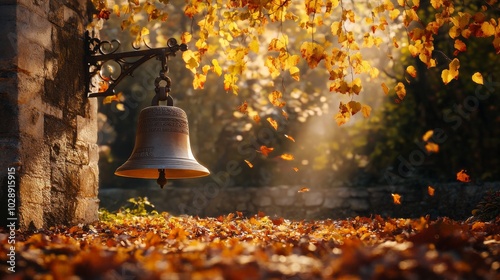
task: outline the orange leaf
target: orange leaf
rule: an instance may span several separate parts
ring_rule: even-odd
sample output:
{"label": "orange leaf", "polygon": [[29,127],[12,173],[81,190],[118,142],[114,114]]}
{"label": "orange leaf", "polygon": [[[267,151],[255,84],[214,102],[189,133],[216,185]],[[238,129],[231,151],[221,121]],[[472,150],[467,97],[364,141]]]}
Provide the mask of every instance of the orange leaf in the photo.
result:
{"label": "orange leaf", "polygon": [[470,182],[471,180],[470,181],[470,177],[467,173],[466,175],[466,170],[462,170],[457,173],[457,180],[463,182]]}
{"label": "orange leaf", "polygon": [[254,165],[249,161],[248,160],[244,160],[247,165],[251,168],[253,168]]}
{"label": "orange leaf", "polygon": [[385,83],[382,83],[381,86],[383,90],[385,95],[387,95],[389,91],[389,89]]}
{"label": "orange leaf", "polygon": [[243,105],[238,106],[237,109],[240,112],[246,114],[248,113],[248,105],[246,101],[245,101],[241,104]]}
{"label": "orange leaf", "polygon": [[310,68],[312,69],[316,68],[320,61],[324,59],[326,56],[323,46],[314,42],[303,42],[300,48],[300,51],[302,56],[307,62]]}
{"label": "orange leaf", "polygon": [[395,90],[397,95],[400,100],[402,100],[404,99],[406,95],[406,91],[405,87],[403,83],[399,82],[395,87]]}
{"label": "orange leaf", "polygon": [[193,88],[196,89],[203,89],[206,81],[206,75],[198,73],[196,73],[194,77],[193,84]]}
{"label": "orange leaf", "polygon": [[425,148],[428,152],[433,153],[438,153],[439,151],[439,145],[435,143],[431,142],[427,142],[429,143],[426,143]]}
{"label": "orange leaf", "polygon": [[417,76],[417,72],[414,66],[411,65],[407,67],[406,70],[409,75],[414,78]]}
{"label": "orange leaf", "polygon": [[281,100],[282,98],[282,94],[280,91],[274,90],[276,91],[271,92],[268,96],[269,101],[275,106],[279,107],[283,107],[285,104],[285,102]]}
{"label": "orange leaf", "polygon": [[254,115],[253,120],[257,123],[261,122],[259,121],[261,120],[259,115]]}
{"label": "orange leaf", "polygon": [[310,189],[306,187],[302,187],[302,188],[298,190],[299,193],[308,192],[310,191]]}
{"label": "orange leaf", "polygon": [[426,132],[422,137],[423,141],[428,141],[433,135],[433,130],[430,130]]}
{"label": "orange leaf", "polygon": [[428,186],[427,190],[429,195],[432,196],[434,196],[435,190],[432,186]]}
{"label": "orange leaf", "polygon": [[293,167],[293,169],[296,173],[297,172],[300,170],[296,167]]}
{"label": "orange leaf", "polygon": [[283,154],[280,156],[280,157],[285,160],[289,160],[289,161],[294,159],[294,156],[290,154],[285,154],[287,153]]}
{"label": "orange leaf", "polygon": [[401,204],[401,200],[400,202],[401,196],[398,194],[391,194],[393,198],[393,203],[399,205]]}
{"label": "orange leaf", "polygon": [[295,139],[292,137],[286,134],[284,134],[285,137],[293,142],[295,142]]}
{"label": "orange leaf", "polygon": [[269,117],[266,120],[270,123],[272,127],[276,130],[278,129],[278,124],[273,118]]}
{"label": "orange leaf", "polygon": [[273,148],[267,147],[263,145],[260,148],[260,152],[265,156],[269,156],[267,155],[275,149]]}

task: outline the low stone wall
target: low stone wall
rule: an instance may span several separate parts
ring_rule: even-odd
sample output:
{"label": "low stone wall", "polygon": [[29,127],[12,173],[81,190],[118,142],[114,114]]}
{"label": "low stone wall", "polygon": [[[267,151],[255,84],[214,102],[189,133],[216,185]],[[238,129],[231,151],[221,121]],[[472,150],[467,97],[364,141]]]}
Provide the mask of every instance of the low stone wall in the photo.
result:
{"label": "low stone wall", "polygon": [[[446,216],[455,219],[466,219],[477,204],[490,190],[499,191],[500,183],[487,183],[480,185],[476,185],[461,183],[454,183],[443,185],[434,185],[435,195],[429,196],[426,186],[409,185],[401,186],[380,186],[364,188],[335,188],[311,189],[307,192],[297,192],[301,188],[297,186],[278,186],[253,188],[233,187],[215,190],[209,190],[198,187],[182,188],[165,187],[164,189],[135,189],[131,190],[117,189],[100,189],[99,197],[101,201],[101,207],[111,210],[115,210],[122,206],[127,205],[127,199],[134,197],[147,197],[156,207],[157,211],[165,211],[176,215],[185,214],[203,216],[217,216],[227,214],[231,212],[240,211],[247,215],[252,215],[261,211],[271,216],[275,215],[289,219],[338,219],[359,216],[368,216],[376,214],[386,217],[408,217],[412,218],[429,215],[433,218]],[[394,204],[391,193],[396,193],[402,196],[400,205]]]}

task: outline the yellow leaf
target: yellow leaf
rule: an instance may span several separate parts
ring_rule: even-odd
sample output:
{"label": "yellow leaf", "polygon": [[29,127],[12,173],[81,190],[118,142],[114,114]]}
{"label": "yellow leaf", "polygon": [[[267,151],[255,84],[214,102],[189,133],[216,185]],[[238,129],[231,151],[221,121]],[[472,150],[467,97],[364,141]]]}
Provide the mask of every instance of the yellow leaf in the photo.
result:
{"label": "yellow leaf", "polygon": [[390,20],[395,20],[399,15],[400,14],[400,10],[396,9],[393,10],[389,12],[389,17],[392,19]]}
{"label": "yellow leaf", "polygon": [[460,63],[458,59],[456,57],[449,65],[449,69],[444,69],[442,72],[441,77],[444,83],[447,84],[452,80],[458,77],[459,72],[458,70],[460,67]]}
{"label": "yellow leaf", "polygon": [[186,68],[187,68],[192,71],[195,75],[196,72],[196,69],[199,65],[199,61],[200,59],[199,54],[198,52],[194,52],[190,50],[187,50],[182,53],[182,57],[186,64]]}
{"label": "yellow leaf", "polygon": [[238,87],[236,84],[238,78],[236,75],[232,74],[225,74],[224,77],[224,89],[227,91],[232,90],[233,92],[233,94],[237,95],[238,93],[239,88]]}
{"label": "yellow leaf", "polygon": [[141,32],[141,36],[145,36],[149,34],[150,33],[148,28],[144,27],[142,27]]}
{"label": "yellow leaf", "polygon": [[382,83],[381,86],[383,90],[385,95],[387,95],[389,91],[389,89],[385,83]]}
{"label": "yellow leaf", "polygon": [[362,113],[365,118],[368,118],[370,116],[372,108],[370,106],[366,105],[362,105],[361,110]]}
{"label": "yellow leaf", "polygon": [[278,129],[278,124],[273,118],[269,117],[266,120],[269,122],[272,127],[276,130]]}
{"label": "yellow leaf", "polygon": [[282,93],[279,91],[276,90],[272,92],[268,95],[269,102],[270,101],[274,106],[281,107],[285,106],[286,103],[280,99],[282,99]]}
{"label": "yellow leaf", "polygon": [[259,53],[259,49],[260,45],[258,40],[255,37],[249,44],[249,49],[255,53]]}
{"label": "yellow leaf", "polygon": [[361,103],[355,101],[351,101],[347,103],[347,106],[350,110],[352,115],[354,115],[361,110]]}
{"label": "yellow leaf", "polygon": [[433,135],[433,130],[428,130],[422,137],[423,141],[428,141]]}
{"label": "yellow leaf", "polygon": [[286,153],[284,154],[283,154],[279,157],[281,158],[285,160],[286,160],[290,161],[294,159],[294,156],[292,154],[288,154]]}
{"label": "yellow leaf", "polygon": [[298,67],[294,66],[292,66],[289,70],[289,72],[292,78],[297,81],[300,81],[300,69]]}
{"label": "yellow leaf", "polygon": [[443,0],[432,0],[430,1],[433,8],[436,9],[440,8],[442,5],[443,4]]}
{"label": "yellow leaf", "polygon": [[219,76],[221,76],[222,72],[222,70],[217,60],[215,59],[213,59],[212,62],[213,67],[213,71]]}
{"label": "yellow leaf", "polygon": [[312,69],[316,68],[320,61],[324,59],[326,56],[323,46],[317,43],[313,42],[303,42],[300,48],[300,51],[302,56],[307,62],[310,68]]}
{"label": "yellow leaf", "polygon": [[395,86],[395,90],[397,95],[400,100],[403,100],[405,98],[406,94],[406,90],[404,84],[400,82],[397,82],[399,83]]}
{"label": "yellow leaf", "polygon": [[414,66],[411,65],[407,67],[406,70],[409,75],[414,78],[417,76],[417,72]]}
{"label": "yellow leaf", "polygon": [[481,73],[477,72],[473,74],[472,79],[475,83],[483,85],[484,83],[483,77]]}
{"label": "yellow leaf", "polygon": [[495,26],[493,25],[489,22],[483,22],[481,26],[481,31],[483,32],[483,36],[486,37],[492,36],[495,35]]}
{"label": "yellow leaf", "polygon": [[181,36],[181,39],[182,43],[186,44],[190,42],[192,39],[192,34],[188,32],[183,32]]}
{"label": "yellow leaf", "polygon": [[203,89],[206,81],[206,75],[198,73],[196,73],[194,77],[193,84],[193,88],[196,89]]}

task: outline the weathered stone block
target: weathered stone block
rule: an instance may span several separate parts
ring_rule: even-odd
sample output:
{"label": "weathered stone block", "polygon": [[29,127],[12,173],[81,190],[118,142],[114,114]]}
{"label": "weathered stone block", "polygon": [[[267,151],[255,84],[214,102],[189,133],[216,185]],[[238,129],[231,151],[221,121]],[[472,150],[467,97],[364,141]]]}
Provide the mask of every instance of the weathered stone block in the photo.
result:
{"label": "weathered stone block", "polygon": [[33,138],[37,141],[42,141],[44,134],[44,120],[43,113],[37,108],[30,105],[20,105],[19,120],[19,125],[23,128],[23,132]]}
{"label": "weathered stone block", "polygon": [[98,219],[99,199],[95,198],[84,198],[78,197],[76,200],[76,205],[74,214],[72,222],[73,224],[80,223],[88,223],[99,220]]}
{"label": "weathered stone block", "polygon": [[366,199],[356,198],[351,198],[349,202],[350,204],[350,209],[354,211],[365,211],[369,209],[370,208],[367,200]]}
{"label": "weathered stone block", "polygon": [[69,145],[69,143],[67,143],[66,150],[66,161],[72,163],[79,165],[88,165],[89,163],[89,145],[85,142],[78,141],[75,145]]}
{"label": "weathered stone block", "polygon": [[0,92],[0,136],[7,138],[17,136],[19,133],[19,121],[17,117],[16,117],[19,111],[15,104],[12,100],[12,96],[6,93]]}
{"label": "weathered stone block", "polygon": [[262,207],[272,205],[272,198],[268,196],[258,196],[260,197],[256,197],[254,200],[255,205]]}
{"label": "weathered stone block", "polygon": [[48,50],[52,49],[52,25],[47,19],[43,17],[38,14],[32,12],[29,8],[22,6],[18,6],[17,10],[18,16],[17,26],[18,34],[18,39],[20,35],[31,41],[31,44],[41,45],[44,49]]}
{"label": "weathered stone block", "polygon": [[22,192],[20,193],[20,197],[23,204],[28,203],[38,204],[42,205],[44,201],[44,189],[48,188],[47,183],[48,183],[46,179],[34,177],[29,175],[24,175],[21,182],[23,186]]}
{"label": "weathered stone block", "polygon": [[23,228],[28,228],[33,227],[36,229],[43,228],[45,224],[44,221],[44,208],[41,204],[33,203],[23,203],[19,208],[19,212],[20,226]]}
{"label": "weathered stone block", "polygon": [[[97,133],[98,129],[97,118],[85,118],[79,115],[77,115],[77,140],[86,142],[91,143],[96,143],[97,141]],[[89,102],[93,102],[92,103],[96,102],[96,100],[89,100]]]}
{"label": "weathered stone block", "polygon": [[46,17],[49,10],[49,0],[18,0],[17,3],[27,8],[32,12],[37,14],[45,18]]}
{"label": "weathered stone block", "polygon": [[79,175],[80,185],[79,183],[78,196],[88,198],[91,197],[96,197],[98,193],[98,168],[97,163],[94,163],[90,165],[85,165],[81,167]]}
{"label": "weathered stone block", "polygon": [[325,197],[325,199],[323,203],[323,207],[330,209],[346,208],[349,207],[349,203],[347,199],[340,198],[334,197]]}
{"label": "weathered stone block", "polygon": [[319,192],[309,192],[307,193],[303,193],[303,198],[305,207],[306,206],[318,206],[322,205],[324,198],[324,197],[323,193]]}
{"label": "weathered stone block", "polygon": [[46,172],[49,170],[50,163],[49,159],[50,155],[49,147],[39,138],[31,137],[27,135],[21,135],[21,149],[22,153],[20,158],[23,169],[23,173],[30,176],[41,178],[49,178],[50,172]]}

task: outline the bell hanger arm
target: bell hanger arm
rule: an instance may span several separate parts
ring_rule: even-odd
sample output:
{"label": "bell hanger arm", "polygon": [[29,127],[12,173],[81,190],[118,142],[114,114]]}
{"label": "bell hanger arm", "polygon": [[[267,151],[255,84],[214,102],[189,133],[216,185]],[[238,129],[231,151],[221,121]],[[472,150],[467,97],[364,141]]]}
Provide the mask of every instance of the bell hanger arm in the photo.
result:
{"label": "bell hanger arm", "polygon": [[[178,44],[176,39],[171,38],[167,40],[167,47],[161,48],[151,48],[146,45],[149,48],[145,50],[140,50],[134,47],[135,51],[116,53],[121,44],[118,40],[106,41],[102,41],[96,38],[91,38],[88,31],[86,33],[86,56],[85,54],[86,66],[88,67],[86,83],[86,87],[87,97],[103,97],[115,95],[114,88],[127,76],[132,76],[134,70],[147,61],[155,57],[161,61],[163,70],[165,68],[167,59],[171,56],[175,56],[178,51],[183,52],[187,50],[187,44]],[[109,61],[114,61],[119,67],[119,74],[117,78],[112,75],[106,77],[102,76],[101,71],[102,66]],[[134,61],[124,60],[128,58],[132,59],[137,58]]]}

